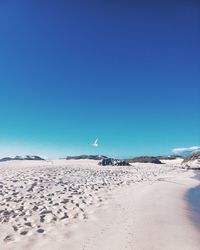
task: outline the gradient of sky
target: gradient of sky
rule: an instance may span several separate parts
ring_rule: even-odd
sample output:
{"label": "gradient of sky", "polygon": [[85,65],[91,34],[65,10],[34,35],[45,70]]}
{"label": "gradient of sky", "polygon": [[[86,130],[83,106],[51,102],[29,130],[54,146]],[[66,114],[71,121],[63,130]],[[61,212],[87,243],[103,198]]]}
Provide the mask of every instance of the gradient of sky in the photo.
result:
{"label": "gradient of sky", "polygon": [[[181,147],[190,147],[200,145],[200,3],[194,0],[166,1],[132,1],[124,0],[80,1],[43,0],[29,1],[0,0],[0,156],[20,154],[37,154],[54,157],[85,153],[103,154],[117,156],[151,155],[170,154],[172,148]],[[90,145],[98,137],[100,146],[93,149]]]}

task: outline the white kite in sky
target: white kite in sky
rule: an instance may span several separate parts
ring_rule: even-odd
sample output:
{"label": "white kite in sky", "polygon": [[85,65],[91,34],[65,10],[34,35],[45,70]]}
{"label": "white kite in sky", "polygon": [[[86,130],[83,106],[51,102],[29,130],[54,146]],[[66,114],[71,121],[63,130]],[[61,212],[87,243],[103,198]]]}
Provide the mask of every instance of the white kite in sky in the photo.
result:
{"label": "white kite in sky", "polygon": [[98,147],[98,138],[97,138],[92,145],[94,147]]}

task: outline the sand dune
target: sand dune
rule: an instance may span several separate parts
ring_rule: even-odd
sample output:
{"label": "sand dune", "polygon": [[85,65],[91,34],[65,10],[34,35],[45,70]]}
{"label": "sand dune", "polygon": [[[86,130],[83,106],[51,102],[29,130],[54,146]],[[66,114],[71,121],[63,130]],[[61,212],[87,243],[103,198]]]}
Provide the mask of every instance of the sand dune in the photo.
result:
{"label": "sand dune", "polygon": [[[129,167],[106,167],[98,166],[98,161],[90,160],[58,160],[49,162],[25,161],[0,162],[0,221],[1,225],[0,232],[0,249],[80,249],[84,250],[95,249],[182,249],[183,244],[177,244],[176,248],[172,248],[172,244],[167,245],[165,237],[170,237],[170,227],[175,228],[174,234],[182,228],[183,242],[187,241],[186,234],[192,239],[188,249],[196,249],[195,229],[182,211],[185,204],[181,198],[188,188],[197,184],[195,180],[191,181],[190,175],[179,167],[179,162],[175,160],[162,165],[146,164],[135,164]],[[168,216],[164,208],[163,214],[159,213],[157,218],[155,211],[159,211],[167,201],[170,205],[170,214],[176,214],[176,209],[180,205],[180,216]],[[164,239],[160,237],[159,231],[166,223],[167,219],[162,219],[163,215],[169,217]],[[164,248],[157,248],[149,243],[145,246],[144,240],[153,241],[158,241],[158,245]],[[182,189],[177,189],[176,178],[180,179]],[[174,217],[179,218],[177,223],[183,227],[176,227],[173,221]],[[158,200],[163,200],[160,208]],[[157,204],[157,210],[154,210],[154,204]],[[152,225],[146,226],[145,221]],[[173,203],[177,195],[177,202]],[[175,196],[173,191],[177,192]],[[180,241],[181,236],[177,239]]]}

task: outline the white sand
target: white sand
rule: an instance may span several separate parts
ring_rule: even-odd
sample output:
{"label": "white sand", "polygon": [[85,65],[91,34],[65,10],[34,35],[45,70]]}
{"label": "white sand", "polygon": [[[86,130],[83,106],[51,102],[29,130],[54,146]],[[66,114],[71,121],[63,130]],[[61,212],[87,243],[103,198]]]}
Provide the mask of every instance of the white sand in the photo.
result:
{"label": "white sand", "polygon": [[14,249],[18,250],[41,249],[57,250],[64,249],[76,250],[107,249],[111,250],[126,249],[147,250],[168,249],[172,250],[183,249],[199,249],[200,244],[199,233],[190,220],[191,210],[184,198],[188,189],[198,184],[197,180],[190,178],[194,175],[192,171],[181,170],[179,161],[170,161],[163,165],[147,164],[134,164],[130,167],[103,167],[97,165],[97,161],[90,160],[69,160],[58,160],[49,162],[35,161],[16,161],[0,163],[0,249]]}

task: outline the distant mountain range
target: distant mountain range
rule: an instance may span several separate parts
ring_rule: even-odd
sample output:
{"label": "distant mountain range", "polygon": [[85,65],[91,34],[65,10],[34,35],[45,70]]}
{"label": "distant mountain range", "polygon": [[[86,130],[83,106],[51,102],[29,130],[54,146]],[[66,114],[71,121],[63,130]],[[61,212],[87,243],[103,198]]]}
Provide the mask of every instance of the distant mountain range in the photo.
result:
{"label": "distant mountain range", "polygon": [[127,161],[130,163],[151,163],[158,164],[162,164],[162,163],[157,157],[149,156],[142,156],[138,157],[135,157]]}
{"label": "distant mountain range", "polygon": [[[190,161],[186,159],[192,159],[197,156],[194,156],[200,153],[196,153],[191,156],[186,158],[182,156],[178,155],[164,156],[156,156],[158,157],[150,156],[142,156],[136,157],[129,159],[123,159],[126,161],[130,163],[137,163],[135,162],[144,163],[149,163],[162,164],[161,160],[173,160],[177,158],[181,158],[186,160],[183,161]],[[70,160],[82,160],[86,159],[91,160],[98,160],[100,161],[104,159],[109,159],[121,161],[118,159],[116,159],[108,157],[104,155],[79,155],[77,156],[68,156],[65,158],[63,159]],[[10,157],[5,157],[1,159],[0,158],[0,162],[15,160],[46,160],[38,156],[34,156],[28,155],[24,157],[20,156]]]}
{"label": "distant mountain range", "polygon": [[[171,160],[175,159],[179,157],[179,158],[183,158],[185,157],[175,155],[171,156],[160,156],[156,157],[152,156],[142,156],[136,157],[129,159],[124,160],[130,163],[137,163],[135,162],[143,163],[147,163],[162,164],[161,160]],[[102,155],[80,155],[78,156],[70,156],[66,157],[66,160],[80,160],[84,159],[95,160],[100,160],[109,159],[115,161],[113,160],[118,160]],[[119,158],[118,161],[120,161]]]}
{"label": "distant mountain range", "polygon": [[5,157],[1,159],[0,158],[0,162],[8,161],[15,160],[44,160],[44,159],[38,156],[32,156],[28,155],[24,157],[20,156],[10,157]]}
{"label": "distant mountain range", "polygon": [[66,157],[66,160],[78,160],[85,159],[96,160],[100,160],[108,158],[109,157],[107,157],[103,155],[81,155],[77,156],[70,156]]}
{"label": "distant mountain range", "polygon": [[185,157],[184,156],[176,155],[173,155],[169,156],[159,156],[155,157],[158,158],[160,160],[173,160],[177,158],[181,158],[184,159]]}
{"label": "distant mountain range", "polygon": [[127,160],[131,163],[137,162],[142,163],[149,163],[160,164],[164,164],[160,161],[165,160],[174,160],[178,158],[184,159],[184,157],[179,155],[172,155],[168,156],[143,156],[135,157],[131,159]]}

